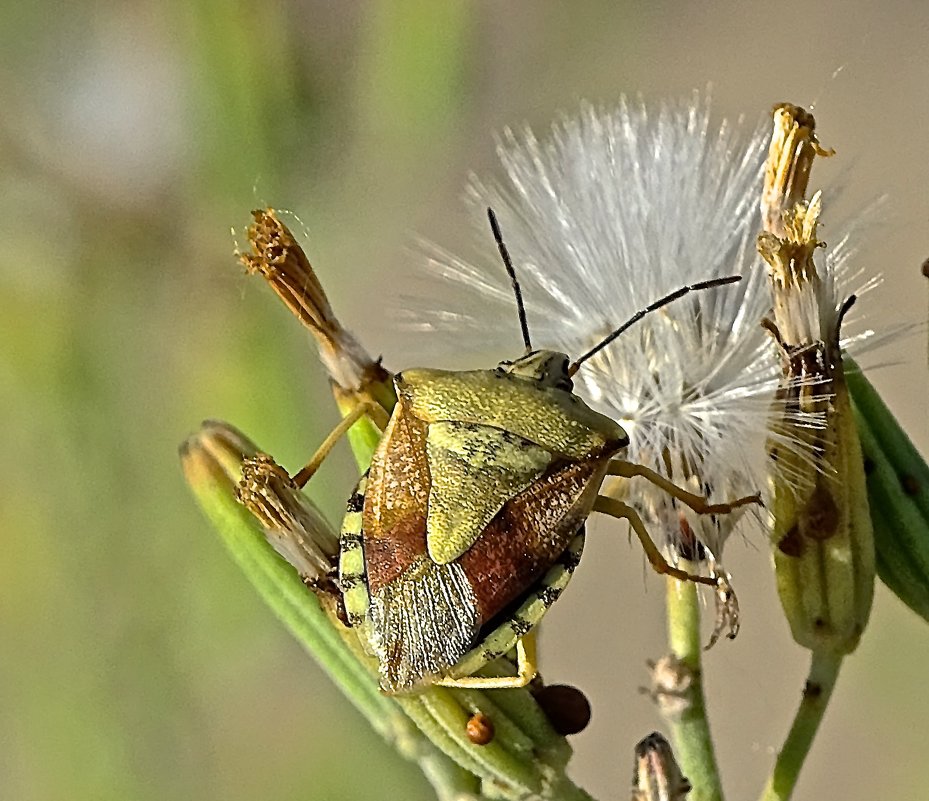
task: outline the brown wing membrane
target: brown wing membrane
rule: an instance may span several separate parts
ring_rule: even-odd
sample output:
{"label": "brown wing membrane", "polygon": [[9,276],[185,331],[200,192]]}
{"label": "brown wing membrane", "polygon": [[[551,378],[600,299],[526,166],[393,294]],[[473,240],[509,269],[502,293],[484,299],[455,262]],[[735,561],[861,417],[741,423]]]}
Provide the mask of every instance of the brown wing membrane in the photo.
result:
{"label": "brown wing membrane", "polygon": [[389,692],[409,690],[429,679],[446,675],[475,642],[480,626],[476,598],[462,567],[455,563],[439,565],[424,554],[403,574],[371,595],[370,615],[373,647],[378,659],[382,687]]}

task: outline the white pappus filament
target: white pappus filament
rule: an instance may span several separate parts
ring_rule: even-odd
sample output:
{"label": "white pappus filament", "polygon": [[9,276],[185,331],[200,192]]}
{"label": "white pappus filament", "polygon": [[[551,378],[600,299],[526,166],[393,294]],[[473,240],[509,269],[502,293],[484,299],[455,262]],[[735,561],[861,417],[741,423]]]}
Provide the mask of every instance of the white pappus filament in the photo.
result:
{"label": "white pappus filament", "polygon": [[[774,400],[781,372],[776,350],[760,323],[772,308],[766,268],[755,247],[761,227],[759,202],[770,127],[711,126],[708,103],[698,95],[690,102],[647,105],[623,100],[612,110],[583,105],[576,117],[562,117],[544,140],[529,131],[505,131],[497,146],[505,177],[496,183],[472,179],[466,198],[473,209],[481,250],[468,261],[431,248],[430,279],[412,305],[416,328],[500,348],[500,357],[513,358],[520,342],[513,294],[486,224],[486,207],[494,208],[521,285],[534,348],[559,349],[575,359],[639,310],[680,287],[716,277],[742,275],[742,282],[692,293],[647,316],[582,366],[575,378],[577,392],[595,408],[619,421],[631,436],[627,459],[645,464],[717,501],[766,489],[764,446],[772,422],[785,416]],[[629,497],[672,539],[682,530],[679,506],[657,491],[647,492],[643,481]],[[687,518],[699,537],[717,557],[729,526]],[[818,256],[830,288],[838,263]],[[851,249],[845,239],[837,253],[842,264]],[[790,434],[777,434],[784,447],[791,447]],[[796,425],[817,425],[815,418],[795,421]]]}

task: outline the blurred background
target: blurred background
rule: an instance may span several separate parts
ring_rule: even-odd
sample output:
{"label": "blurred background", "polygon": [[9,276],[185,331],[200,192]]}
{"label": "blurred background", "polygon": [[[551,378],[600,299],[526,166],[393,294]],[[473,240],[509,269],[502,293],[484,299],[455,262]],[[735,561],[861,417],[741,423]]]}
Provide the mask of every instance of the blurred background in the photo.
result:
{"label": "blurred background", "polygon": [[[870,230],[860,265],[885,272],[890,300],[871,319],[925,321],[928,287],[918,268],[929,252],[928,61],[929,8],[919,3],[812,2],[485,2],[410,0],[358,2],[146,2],[7,3],[0,28],[0,440],[4,449],[0,511],[0,797],[7,799],[429,799],[426,782],[379,741],[259,602],[193,504],[178,469],[176,446],[207,417],[231,420],[291,468],[301,464],[336,418],[310,340],[259,279],[247,280],[231,253],[252,208],[268,204],[295,212],[305,227],[308,251],[343,320],[390,366],[486,364],[500,356],[475,347],[449,354],[398,330],[385,296],[397,296],[417,233],[455,248],[471,236],[459,198],[468,171],[494,173],[493,131],[526,121],[540,130],[583,98],[610,103],[622,93],[678,98],[712,85],[714,115],[757,122],[776,100],[815,105],[821,138],[840,155],[814,170],[813,186],[844,186],[838,217],[886,193],[892,202],[889,221]],[[663,653],[662,584],[643,570],[641,553],[607,525],[594,525],[584,565],[570,591],[549,616],[543,640],[545,676],[582,687],[593,701],[594,722],[575,739],[574,776],[598,797],[626,797],[634,742],[661,724],[649,701],[636,690],[647,682],[646,659]],[[798,799],[917,798],[926,793],[928,627],[879,586],[871,626],[846,668],[797,792]],[[707,654],[705,665],[711,714],[730,799],[756,795],[800,696],[807,663],[780,616],[764,541],[730,544],[727,565],[742,589],[743,633]],[[924,454],[929,447],[924,329],[863,361]],[[354,478],[345,455],[313,483],[334,520]]]}

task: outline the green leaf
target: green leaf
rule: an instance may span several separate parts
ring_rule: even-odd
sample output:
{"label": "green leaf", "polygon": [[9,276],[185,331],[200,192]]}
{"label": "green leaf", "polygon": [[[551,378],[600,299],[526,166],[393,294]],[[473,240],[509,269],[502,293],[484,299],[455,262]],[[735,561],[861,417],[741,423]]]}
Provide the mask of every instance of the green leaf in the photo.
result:
{"label": "green leaf", "polygon": [[929,467],[874,388],[854,363],[846,357],[847,368],[846,379],[853,401],[864,455],[871,514],[874,529],[878,576],[910,609],[929,621]]}

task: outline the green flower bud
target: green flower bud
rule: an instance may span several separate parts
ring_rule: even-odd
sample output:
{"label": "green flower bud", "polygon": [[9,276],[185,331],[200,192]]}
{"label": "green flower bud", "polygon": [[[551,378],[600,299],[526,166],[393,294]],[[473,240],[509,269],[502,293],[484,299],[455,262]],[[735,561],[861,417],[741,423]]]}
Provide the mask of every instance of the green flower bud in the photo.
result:
{"label": "green flower bud", "polygon": [[814,155],[823,154],[814,136],[815,120],[804,110],[787,104],[776,108],[762,208],[766,229],[759,237],[758,250],[769,265],[774,319],[764,321],[782,353],[783,377],[779,391],[784,413],[772,434],[768,449],[772,462],[772,504],[775,572],[780,599],[795,640],[810,650],[844,654],[855,649],[870,614],[875,572],[874,543],[858,432],[847,389],[839,343],[842,318],[856,297],[839,302],[831,276],[821,279],[812,256],[821,245],[816,233],[823,202],[819,192],[808,203],[803,199]]}
{"label": "green flower bud", "polygon": [[856,425],[844,379],[834,374],[831,384],[832,395],[827,412],[826,428],[820,434],[821,450],[816,453],[812,481],[802,489],[783,479],[775,481],[772,509],[775,571],[779,595],[795,641],[808,649],[847,653],[854,650],[869,617],[873,594],[875,563],[872,529],[868,506],[865,476]]}

